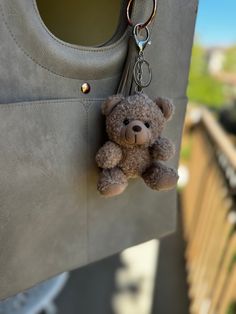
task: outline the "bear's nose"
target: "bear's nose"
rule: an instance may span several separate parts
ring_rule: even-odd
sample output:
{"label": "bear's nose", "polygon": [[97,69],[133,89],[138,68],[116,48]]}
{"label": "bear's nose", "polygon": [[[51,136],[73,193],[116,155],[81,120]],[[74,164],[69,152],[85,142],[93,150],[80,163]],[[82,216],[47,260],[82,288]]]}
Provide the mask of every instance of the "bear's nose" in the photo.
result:
{"label": "bear's nose", "polygon": [[133,131],[135,132],[139,132],[143,129],[138,125],[136,125],[132,127]]}

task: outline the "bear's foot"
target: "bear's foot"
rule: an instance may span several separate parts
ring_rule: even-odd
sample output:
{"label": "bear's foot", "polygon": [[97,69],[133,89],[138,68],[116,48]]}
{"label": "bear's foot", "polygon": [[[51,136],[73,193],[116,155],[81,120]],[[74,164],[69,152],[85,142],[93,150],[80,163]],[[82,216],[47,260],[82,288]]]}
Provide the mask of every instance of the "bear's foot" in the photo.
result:
{"label": "bear's foot", "polygon": [[158,191],[163,191],[171,189],[175,187],[177,183],[179,177],[175,169],[166,166],[161,163],[157,162],[156,162],[149,168],[148,168],[142,176],[146,184],[151,188]]}
{"label": "bear's foot", "polygon": [[117,167],[110,169],[104,169],[101,173],[98,181],[97,188],[101,195],[105,196],[106,197],[112,197],[120,194],[124,191],[128,184],[127,178],[126,177],[124,173]]}

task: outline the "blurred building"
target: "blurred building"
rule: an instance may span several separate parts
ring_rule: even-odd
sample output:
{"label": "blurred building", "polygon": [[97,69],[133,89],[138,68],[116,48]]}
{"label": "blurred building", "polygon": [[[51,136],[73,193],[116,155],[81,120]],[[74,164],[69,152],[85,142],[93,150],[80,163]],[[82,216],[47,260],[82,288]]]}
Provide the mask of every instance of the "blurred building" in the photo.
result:
{"label": "blurred building", "polygon": [[223,70],[223,68],[225,60],[225,48],[219,47],[215,47],[207,50],[206,55],[208,66],[208,70],[211,75],[213,75],[217,74]]}

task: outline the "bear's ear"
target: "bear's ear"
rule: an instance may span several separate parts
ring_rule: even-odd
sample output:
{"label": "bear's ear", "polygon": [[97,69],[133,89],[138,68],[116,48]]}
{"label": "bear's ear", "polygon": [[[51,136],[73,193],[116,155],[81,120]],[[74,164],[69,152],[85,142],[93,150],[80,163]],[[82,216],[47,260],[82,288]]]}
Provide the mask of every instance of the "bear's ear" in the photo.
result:
{"label": "bear's ear", "polygon": [[120,94],[115,95],[111,96],[102,104],[102,113],[106,116],[110,114],[113,109],[114,109],[117,104],[119,104],[123,99],[124,101],[124,96]]}
{"label": "bear's ear", "polygon": [[172,102],[168,99],[164,98],[158,98],[153,101],[156,103],[156,104],[160,109],[162,113],[166,120],[170,120],[174,112],[174,106]]}

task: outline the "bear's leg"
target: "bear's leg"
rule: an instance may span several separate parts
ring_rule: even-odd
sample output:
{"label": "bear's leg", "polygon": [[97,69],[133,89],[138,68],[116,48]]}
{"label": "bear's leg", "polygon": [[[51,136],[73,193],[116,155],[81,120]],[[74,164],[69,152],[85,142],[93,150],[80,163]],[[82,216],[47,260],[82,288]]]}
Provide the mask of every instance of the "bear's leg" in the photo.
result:
{"label": "bear's leg", "polygon": [[143,173],[142,177],[147,185],[151,188],[155,190],[162,191],[168,190],[174,188],[176,185],[179,177],[175,169],[166,166],[159,162],[155,162]]}
{"label": "bear's leg", "polygon": [[124,191],[128,184],[127,178],[123,172],[122,170],[117,167],[115,167],[111,169],[103,169],[103,170],[100,175],[97,186],[98,191],[104,196],[109,197],[110,197],[121,194]]}

